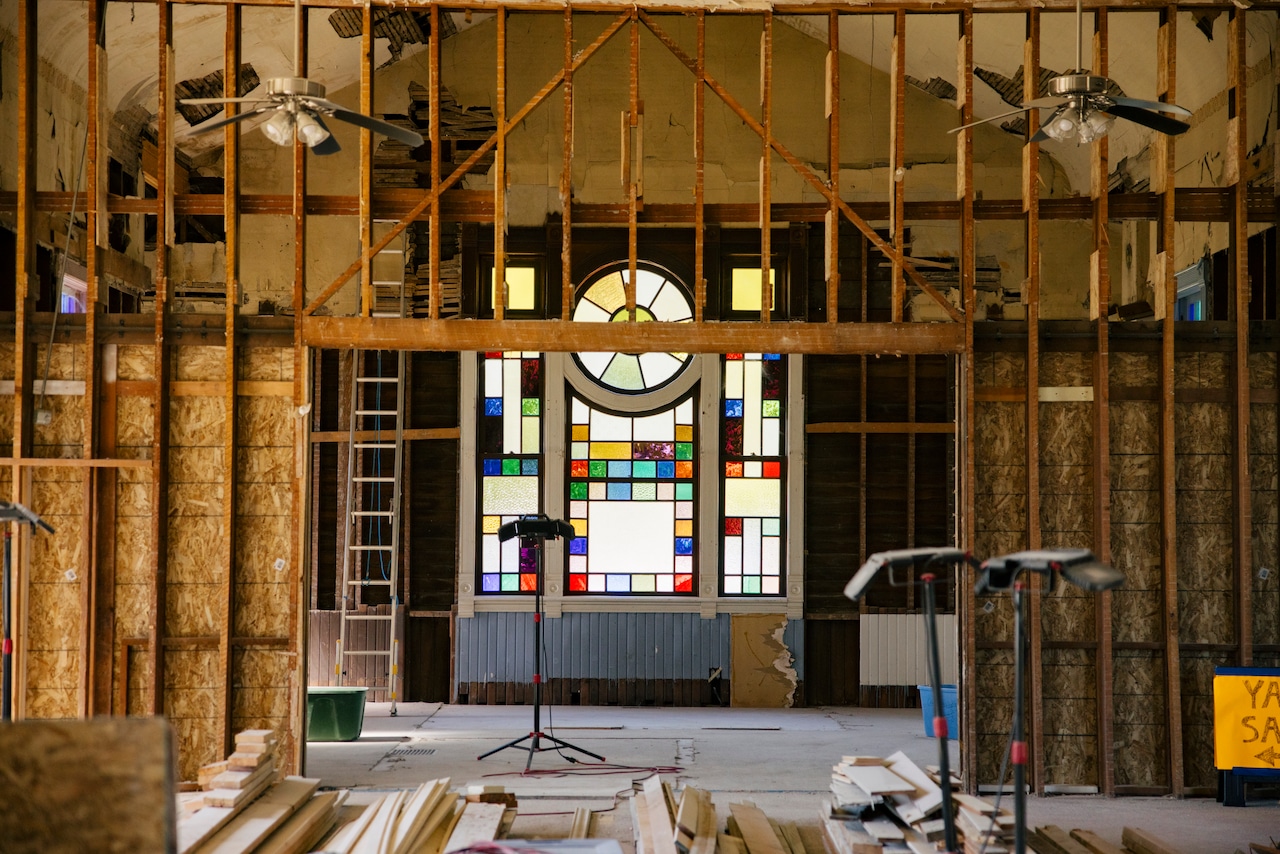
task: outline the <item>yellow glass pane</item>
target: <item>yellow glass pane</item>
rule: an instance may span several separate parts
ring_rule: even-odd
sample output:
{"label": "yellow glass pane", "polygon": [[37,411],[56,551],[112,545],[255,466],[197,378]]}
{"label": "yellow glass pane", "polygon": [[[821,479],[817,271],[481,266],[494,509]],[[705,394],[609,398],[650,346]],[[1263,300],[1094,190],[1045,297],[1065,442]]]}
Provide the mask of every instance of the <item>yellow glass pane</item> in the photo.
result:
{"label": "yellow glass pane", "polygon": [[[532,310],[536,308],[535,270],[531,267],[518,267],[508,266],[505,270],[507,289],[507,297],[506,308],[510,310]],[[496,283],[496,270],[492,270],[491,275],[491,296],[492,304],[496,306],[498,302]]]}
{"label": "yellow glass pane", "polygon": [[675,535],[678,537],[689,537],[693,536],[693,520],[677,520],[675,524]]}
{"label": "yellow glass pane", "polygon": [[623,281],[623,274],[619,272],[614,272],[604,276],[591,286],[585,297],[611,314],[626,303]]}
{"label": "yellow glass pane", "polygon": [[675,431],[676,441],[685,442],[689,442],[693,441],[693,429],[692,425],[677,425]]}
{"label": "yellow glass pane", "polygon": [[630,460],[632,451],[630,442],[592,442],[590,446],[590,458],[605,460]]}
{"label": "yellow glass pane", "polygon": [[[757,268],[734,268],[732,272],[731,285],[731,307],[733,311],[750,311],[759,312],[761,308],[761,271]],[[771,268],[768,272],[771,290],[771,311],[776,304],[776,270]]]}
{"label": "yellow glass pane", "polygon": [[501,524],[501,516],[485,515],[482,520],[482,532],[488,534],[497,533]]}
{"label": "yellow glass pane", "polygon": [[587,519],[574,519],[570,520],[575,532],[575,536],[580,537],[587,537]]}
{"label": "yellow glass pane", "polygon": [[572,441],[588,441],[590,434],[590,430],[589,425],[583,424],[575,424],[572,428]]}

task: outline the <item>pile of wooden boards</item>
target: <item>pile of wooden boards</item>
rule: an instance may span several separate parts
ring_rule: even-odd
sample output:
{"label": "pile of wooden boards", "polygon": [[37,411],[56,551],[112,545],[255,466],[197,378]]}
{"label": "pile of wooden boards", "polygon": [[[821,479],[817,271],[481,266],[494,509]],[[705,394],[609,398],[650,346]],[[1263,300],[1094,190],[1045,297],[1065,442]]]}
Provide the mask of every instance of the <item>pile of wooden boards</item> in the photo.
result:
{"label": "pile of wooden boards", "polygon": [[683,787],[678,798],[657,774],[645,779],[639,790],[633,792],[631,804],[636,854],[778,854],[822,854],[822,843],[814,827],[805,834],[793,823],[778,824],[751,803],[731,804],[725,831],[719,830],[716,810],[708,792],[689,786]]}
{"label": "pile of wooden boards", "polygon": [[449,854],[480,842],[491,841],[504,833],[514,819],[515,813],[508,799],[494,799],[471,795],[465,797],[449,791],[449,779],[426,782],[413,791],[398,791],[383,795],[365,807],[361,813],[323,841],[323,850],[329,854]]}
{"label": "pile of wooden boards", "polygon": [[1160,840],[1152,834],[1141,829],[1128,827],[1123,828],[1121,847],[1108,843],[1091,830],[1073,829],[1069,833],[1060,827],[1048,825],[1037,828],[1028,835],[1028,852],[1033,850],[1042,854],[1178,854],[1186,849],[1177,849]]}
{"label": "pile of wooden boards", "polygon": [[346,792],[316,793],[320,780],[289,776],[280,781],[275,766],[276,738],[271,730],[247,730],[235,735],[235,750],[226,760],[201,767],[198,774],[201,794],[183,799],[177,830],[179,854],[238,854],[255,851],[264,854],[298,854],[309,850],[334,826]]}

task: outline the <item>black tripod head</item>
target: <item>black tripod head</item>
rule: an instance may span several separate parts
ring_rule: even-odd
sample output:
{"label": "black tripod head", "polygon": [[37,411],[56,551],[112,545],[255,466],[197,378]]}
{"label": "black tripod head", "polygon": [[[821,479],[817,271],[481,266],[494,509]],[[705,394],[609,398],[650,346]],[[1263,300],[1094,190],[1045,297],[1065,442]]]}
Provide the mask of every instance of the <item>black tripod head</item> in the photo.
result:
{"label": "black tripod head", "polygon": [[517,536],[526,539],[535,539],[542,540],[573,537],[575,533],[573,526],[564,520],[551,519],[544,514],[524,516],[501,526],[498,531],[499,541],[506,541]]}

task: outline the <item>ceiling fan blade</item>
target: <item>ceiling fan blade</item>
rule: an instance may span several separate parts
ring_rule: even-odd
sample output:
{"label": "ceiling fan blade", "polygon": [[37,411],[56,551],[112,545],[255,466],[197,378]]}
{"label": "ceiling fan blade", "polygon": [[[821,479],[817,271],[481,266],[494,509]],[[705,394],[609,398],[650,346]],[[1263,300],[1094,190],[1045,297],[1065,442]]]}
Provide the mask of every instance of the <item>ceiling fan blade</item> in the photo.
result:
{"label": "ceiling fan blade", "polygon": [[187,131],[186,136],[194,136],[213,131],[258,115],[268,110],[265,108],[257,109],[222,118],[216,121],[204,123],[193,127]]}
{"label": "ceiling fan blade", "polygon": [[353,124],[387,136],[414,148],[423,144],[424,140],[419,133],[355,112],[334,105],[329,113],[333,118]]}
{"label": "ceiling fan blade", "polygon": [[312,115],[317,123],[329,134],[324,141],[314,146],[310,149],[313,154],[320,156],[328,155],[338,153],[341,149],[336,137],[331,133],[320,115]]}
{"label": "ceiling fan blade", "polygon": [[1060,107],[1045,118],[1035,134],[1030,138],[1030,142],[1035,142],[1037,143],[1052,139],[1045,129],[1064,111]]}
{"label": "ceiling fan blade", "polygon": [[1105,108],[1104,112],[1169,135],[1176,135],[1186,132],[1191,126],[1186,123],[1158,113],[1117,103]]}
{"label": "ceiling fan blade", "polygon": [[233,97],[231,98],[186,98],[177,100],[179,104],[190,105],[207,105],[233,103],[270,103],[269,99],[265,99],[257,97]]}
{"label": "ceiling fan blade", "polygon": [[986,118],[964,125],[951,129],[948,133],[955,133],[962,130],[1024,113],[1032,107],[1025,106],[1018,109]]}
{"label": "ceiling fan blade", "polygon": [[1188,117],[1192,115],[1191,111],[1175,104],[1122,97],[1111,97],[1110,99],[1113,103],[1124,106],[1168,113],[1181,116]]}

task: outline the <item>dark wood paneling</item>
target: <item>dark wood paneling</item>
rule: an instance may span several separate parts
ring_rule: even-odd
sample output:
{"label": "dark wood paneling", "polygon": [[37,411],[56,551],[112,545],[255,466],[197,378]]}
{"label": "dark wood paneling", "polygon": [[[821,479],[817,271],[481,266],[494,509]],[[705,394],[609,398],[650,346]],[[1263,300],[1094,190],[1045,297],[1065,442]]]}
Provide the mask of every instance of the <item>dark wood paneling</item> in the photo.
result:
{"label": "dark wood paneling", "polygon": [[805,568],[805,614],[849,614],[853,604],[842,595],[844,586],[860,562],[860,544],[858,540],[860,491],[859,476],[859,444],[856,436],[841,434],[808,434],[807,441],[805,540],[807,554]]}
{"label": "dark wood paneling", "polygon": [[806,620],[805,625],[805,663],[804,668],[805,704],[809,706],[838,705],[848,706],[859,705],[859,631],[857,619],[843,620]]}
{"label": "dark wood paneling", "polygon": [[451,617],[411,617],[407,619],[406,645],[410,654],[406,656],[404,698],[408,702],[450,702],[451,632]]}

